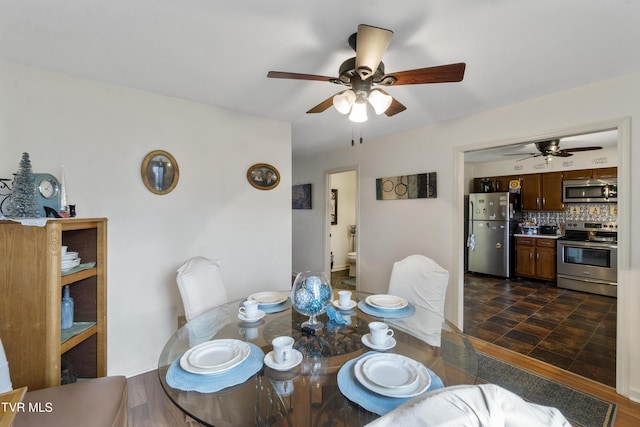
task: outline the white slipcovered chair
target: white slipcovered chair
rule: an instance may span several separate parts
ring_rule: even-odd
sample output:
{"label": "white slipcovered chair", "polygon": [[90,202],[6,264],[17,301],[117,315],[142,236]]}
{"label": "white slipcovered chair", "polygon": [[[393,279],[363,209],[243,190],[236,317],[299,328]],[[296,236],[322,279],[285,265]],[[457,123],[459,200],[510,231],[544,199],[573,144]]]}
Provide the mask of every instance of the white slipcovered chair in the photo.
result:
{"label": "white slipcovered chair", "polygon": [[227,296],[220,272],[221,265],[220,261],[210,259],[203,257],[193,257],[185,262],[177,271],[177,283],[183,303],[186,320],[189,321],[206,311],[212,308],[219,306],[228,302]]}
{"label": "white slipcovered chair", "polygon": [[388,289],[389,294],[403,297],[413,304],[427,308],[427,310],[420,311],[413,316],[392,321],[393,326],[409,331],[427,343],[437,348],[441,347],[441,333],[444,320],[444,306],[446,290],[450,273],[428,257],[421,255],[411,255],[394,263]]}
{"label": "white slipcovered chair", "polygon": [[493,384],[483,384],[446,387],[415,398],[367,425],[367,427],[396,427],[400,426],[423,427],[532,427],[546,426],[551,427],[570,427],[571,425],[558,409],[526,402],[517,395],[505,389]]}
{"label": "white slipcovered chair", "polygon": [[449,279],[449,272],[443,268],[430,258],[422,255],[410,255],[402,260],[395,262],[393,266],[388,289],[388,294],[400,296],[417,305],[425,307],[438,314],[444,317],[444,307],[446,291]]}

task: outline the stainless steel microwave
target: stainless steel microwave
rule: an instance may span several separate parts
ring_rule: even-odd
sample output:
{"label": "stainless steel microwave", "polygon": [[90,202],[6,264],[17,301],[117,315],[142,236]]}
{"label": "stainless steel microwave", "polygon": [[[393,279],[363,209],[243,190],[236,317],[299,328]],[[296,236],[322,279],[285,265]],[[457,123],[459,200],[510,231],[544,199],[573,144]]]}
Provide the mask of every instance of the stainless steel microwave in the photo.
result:
{"label": "stainless steel microwave", "polygon": [[563,203],[617,203],[617,179],[613,178],[606,179],[570,180],[563,181]]}

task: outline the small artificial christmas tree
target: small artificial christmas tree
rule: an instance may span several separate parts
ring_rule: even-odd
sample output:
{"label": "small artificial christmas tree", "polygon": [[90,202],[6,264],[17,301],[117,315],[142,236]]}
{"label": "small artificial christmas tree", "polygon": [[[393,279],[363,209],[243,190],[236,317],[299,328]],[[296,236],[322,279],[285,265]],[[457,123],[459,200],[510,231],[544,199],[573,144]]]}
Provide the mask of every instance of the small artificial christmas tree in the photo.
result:
{"label": "small artificial christmas tree", "polygon": [[13,192],[10,197],[10,202],[9,217],[37,217],[38,213],[36,198],[36,190],[29,154],[25,152],[22,156],[19,169],[15,175],[13,182]]}

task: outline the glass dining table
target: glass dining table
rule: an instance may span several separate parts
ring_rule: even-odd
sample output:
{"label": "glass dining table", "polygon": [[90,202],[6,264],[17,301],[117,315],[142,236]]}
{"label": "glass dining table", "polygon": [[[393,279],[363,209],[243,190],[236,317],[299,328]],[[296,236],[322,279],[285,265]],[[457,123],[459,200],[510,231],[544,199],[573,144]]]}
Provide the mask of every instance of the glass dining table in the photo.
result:
{"label": "glass dining table", "polygon": [[[475,383],[478,369],[477,355],[471,343],[461,331],[446,319],[424,307],[411,304],[402,316],[389,312],[372,309],[365,303],[368,293],[353,292],[354,307],[349,310],[330,309],[333,319],[324,314],[318,317],[325,325],[318,331],[302,330],[300,325],[308,318],[295,310],[288,299],[276,305],[261,307],[266,314],[259,321],[244,322],[238,312],[243,300],[233,301],[210,310],[189,321],[170,337],[162,351],[158,364],[159,379],[166,394],[185,414],[204,425],[221,427],[244,426],[363,426],[388,411],[388,405],[396,406],[407,400],[378,395],[370,390],[358,389],[357,381],[348,384],[354,360],[377,351],[384,354],[405,356],[424,365],[432,376],[430,387],[438,387]],[[238,340],[248,343],[252,351],[246,361],[226,373],[232,383],[221,389],[215,388],[216,374],[185,372],[181,369],[182,356],[191,349],[213,340]],[[294,347],[302,355],[300,363],[288,370],[273,369],[273,364],[263,363],[271,354],[273,338],[284,335],[294,337]],[[394,332],[392,348],[372,349],[368,340],[369,324],[373,321],[385,321]]]}

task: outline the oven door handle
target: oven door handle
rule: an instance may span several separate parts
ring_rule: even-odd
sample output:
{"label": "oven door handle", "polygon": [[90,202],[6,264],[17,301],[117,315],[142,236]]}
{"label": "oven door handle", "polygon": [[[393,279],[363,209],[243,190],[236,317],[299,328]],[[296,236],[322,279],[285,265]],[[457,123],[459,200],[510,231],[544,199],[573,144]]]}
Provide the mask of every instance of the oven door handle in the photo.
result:
{"label": "oven door handle", "polygon": [[613,249],[617,249],[617,244],[612,243],[598,242],[592,241],[586,242],[582,241],[560,240],[558,243],[564,246],[571,246],[585,248]]}

